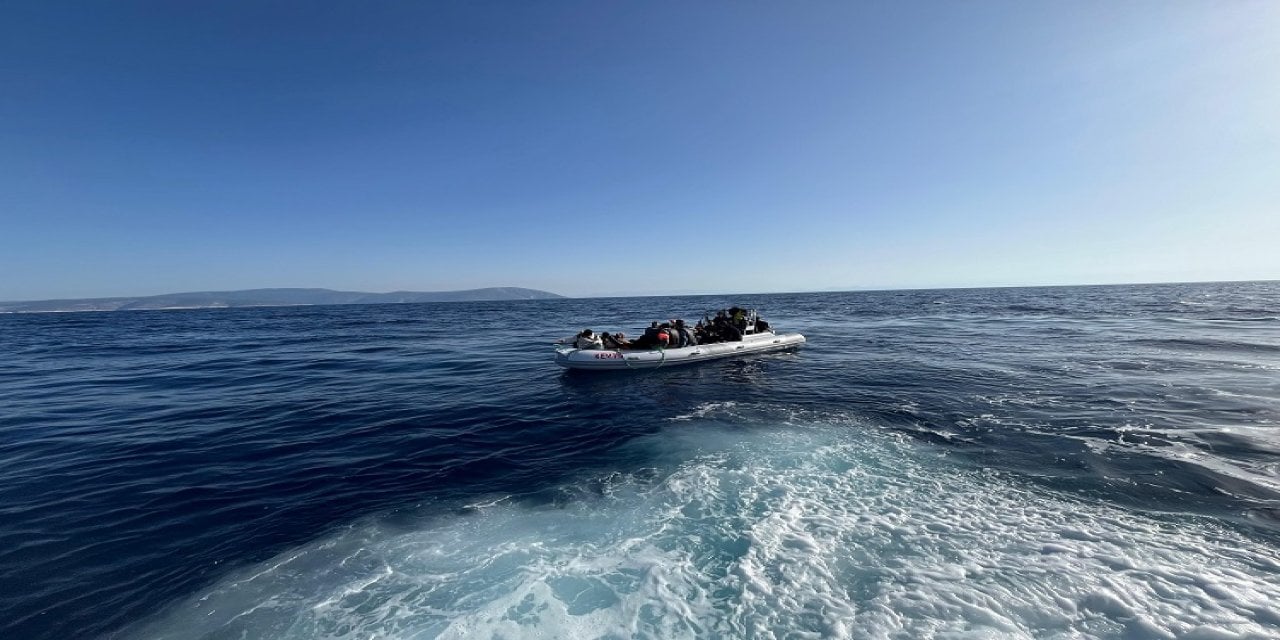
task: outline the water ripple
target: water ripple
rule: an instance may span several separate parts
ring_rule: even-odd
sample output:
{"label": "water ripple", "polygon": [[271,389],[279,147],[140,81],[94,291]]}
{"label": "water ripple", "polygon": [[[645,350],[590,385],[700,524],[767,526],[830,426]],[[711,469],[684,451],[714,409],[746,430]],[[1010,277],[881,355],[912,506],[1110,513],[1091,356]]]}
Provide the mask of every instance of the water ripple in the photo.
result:
{"label": "water ripple", "polygon": [[[633,448],[709,422],[761,428],[824,424],[846,442],[842,429],[863,429],[1016,481],[997,503],[974,503],[996,514],[1017,511],[1017,496],[1036,494],[1058,505],[1099,502],[1128,527],[1156,526],[1140,518],[1191,514],[1258,549],[1236,551],[1230,562],[1269,569],[1280,532],[1280,288],[1275,283],[622,299],[2,316],[0,325],[0,558],[0,637],[57,638],[114,634],[232,575],[285,570],[304,546],[336,535],[348,561],[360,566],[385,540],[342,538],[375,517],[379,532],[506,505],[580,509],[596,500],[686,476],[664,465],[676,458]],[[549,362],[548,343],[585,325],[631,332],[653,320],[736,304],[758,305],[776,326],[805,332],[811,344],[803,351],[650,372],[592,376],[560,372]],[[495,572],[492,584],[511,586],[526,559],[508,565],[412,564],[411,570],[440,573],[407,578],[378,566],[312,603],[324,610],[362,611],[353,599],[408,579],[401,602],[449,604],[427,637],[472,614],[442,594],[461,592],[443,573]],[[692,589],[722,561],[774,575],[799,539],[770,537],[787,528],[770,519],[768,491],[737,515],[681,516],[683,525],[756,532],[772,551],[755,557],[734,547],[681,550],[700,572],[684,575]],[[588,594],[567,609],[631,606],[618,583],[602,587],[588,570],[527,587]],[[1070,576],[1094,590],[1073,604],[1079,611],[1139,612],[1145,604],[1119,601],[1092,573]],[[734,469],[707,462],[698,473],[718,477],[725,492],[696,495],[708,514],[732,504]],[[1276,625],[1244,605],[1219,602],[1221,619],[1246,630]],[[1008,634],[1058,623],[1004,610]],[[614,563],[602,549],[620,541],[604,536],[583,541],[576,555]],[[832,629],[779,599],[758,615],[794,614],[815,630]],[[855,469],[875,462],[862,455],[793,461]],[[938,615],[961,608],[966,591],[939,587]],[[851,589],[850,602],[876,603],[875,595],[813,574],[814,584]],[[727,603],[705,615],[730,630],[740,623]],[[1045,547],[1067,545],[1056,532],[1034,527],[1026,533]],[[1193,630],[1196,619],[1146,620],[1170,633]],[[1165,590],[1182,578],[1159,566],[1146,583]],[[882,513],[885,530],[868,529],[863,544],[906,524]],[[618,527],[637,526],[634,511],[606,511]],[[795,498],[815,509],[835,508],[832,496]],[[1104,564],[1104,544],[1070,550]],[[661,624],[682,622],[672,595]],[[830,542],[861,530],[835,525]],[[1124,621],[1092,631],[1124,633]],[[1179,530],[1198,544],[1206,530]],[[919,483],[945,482],[944,476],[921,474]],[[970,596],[1000,597],[975,586]]]}

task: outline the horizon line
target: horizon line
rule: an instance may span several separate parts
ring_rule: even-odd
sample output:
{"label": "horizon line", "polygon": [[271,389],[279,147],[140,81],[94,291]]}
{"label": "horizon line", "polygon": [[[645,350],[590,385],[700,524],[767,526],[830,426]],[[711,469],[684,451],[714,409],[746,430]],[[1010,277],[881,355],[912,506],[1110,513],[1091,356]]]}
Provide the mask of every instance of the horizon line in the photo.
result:
{"label": "horizon line", "polygon": [[1058,284],[965,285],[915,286],[896,287],[875,285],[863,287],[813,289],[809,290],[784,290],[720,293],[696,293],[687,291],[682,293],[645,293],[623,294],[596,293],[578,296],[563,296],[574,299],[668,297],[723,296],[750,295],[770,295],[873,292],[962,290],[1047,288],[1096,287],[1213,284],[1280,283],[1280,278],[1255,278],[1234,280],[1183,280],[1161,281],[1107,282]]}
{"label": "horizon line", "polygon": [[969,285],[911,286],[898,287],[877,285],[800,290],[781,290],[746,292],[694,292],[690,291],[627,293],[595,293],[580,295],[569,295],[532,287],[492,286],[463,289],[421,290],[360,291],[322,287],[256,287],[244,289],[216,289],[177,291],[155,294],[47,298],[18,300],[0,300],[0,304],[8,304],[86,300],[103,300],[156,297],[197,293],[234,293],[254,291],[287,290],[314,290],[350,293],[385,294],[402,293],[454,293],[494,289],[525,289],[539,291],[570,299],[735,296],[878,292],[1050,288],[1175,285],[1265,283],[1280,282],[1280,278],[1220,280],[1194,280],[1036,284]]}

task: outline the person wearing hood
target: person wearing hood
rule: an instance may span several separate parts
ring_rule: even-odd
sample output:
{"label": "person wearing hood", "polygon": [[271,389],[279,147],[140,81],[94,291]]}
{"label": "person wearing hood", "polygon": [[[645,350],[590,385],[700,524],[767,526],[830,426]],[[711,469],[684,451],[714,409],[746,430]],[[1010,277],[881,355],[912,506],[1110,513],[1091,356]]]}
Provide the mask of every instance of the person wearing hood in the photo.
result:
{"label": "person wearing hood", "polygon": [[693,331],[688,327],[683,319],[677,319],[675,322],[675,328],[680,337],[679,346],[680,348],[698,345],[698,341]]}

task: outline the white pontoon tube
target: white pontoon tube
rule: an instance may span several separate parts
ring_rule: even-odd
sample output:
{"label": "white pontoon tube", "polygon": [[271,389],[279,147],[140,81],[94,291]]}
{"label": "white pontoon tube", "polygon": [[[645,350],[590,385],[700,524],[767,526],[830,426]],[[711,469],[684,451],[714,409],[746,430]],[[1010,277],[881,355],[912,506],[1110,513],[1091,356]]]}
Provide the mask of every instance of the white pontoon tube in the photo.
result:
{"label": "white pontoon tube", "polygon": [[580,349],[569,347],[556,348],[555,363],[571,369],[611,370],[646,369],[687,364],[709,360],[740,355],[784,350],[798,347],[807,341],[802,334],[795,333],[779,334],[769,330],[758,332],[751,331],[743,336],[741,341],[719,342],[679,348],[631,349]]}

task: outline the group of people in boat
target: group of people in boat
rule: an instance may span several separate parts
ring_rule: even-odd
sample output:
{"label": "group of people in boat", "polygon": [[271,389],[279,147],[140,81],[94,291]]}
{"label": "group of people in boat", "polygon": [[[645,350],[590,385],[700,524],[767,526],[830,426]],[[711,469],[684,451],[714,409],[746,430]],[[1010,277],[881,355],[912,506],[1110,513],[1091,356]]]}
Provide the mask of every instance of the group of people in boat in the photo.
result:
{"label": "group of people in boat", "polygon": [[596,350],[678,348],[722,342],[740,341],[746,333],[769,331],[769,324],[758,316],[754,310],[735,307],[718,311],[714,317],[708,315],[691,327],[682,319],[673,319],[666,322],[654,322],[638,337],[632,340],[622,333],[596,333],[590,329],[585,329],[574,337],[560,342],[571,342],[577,349]]}

